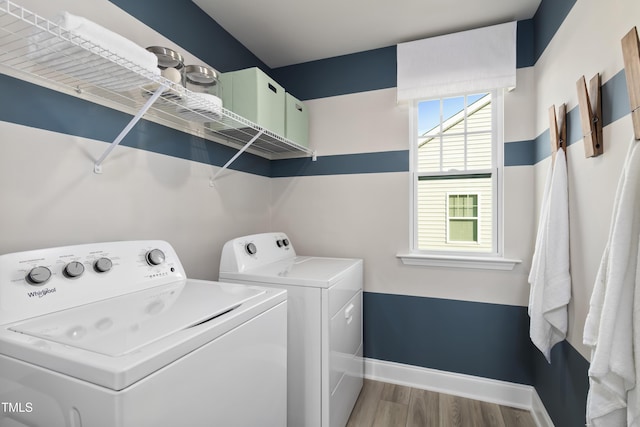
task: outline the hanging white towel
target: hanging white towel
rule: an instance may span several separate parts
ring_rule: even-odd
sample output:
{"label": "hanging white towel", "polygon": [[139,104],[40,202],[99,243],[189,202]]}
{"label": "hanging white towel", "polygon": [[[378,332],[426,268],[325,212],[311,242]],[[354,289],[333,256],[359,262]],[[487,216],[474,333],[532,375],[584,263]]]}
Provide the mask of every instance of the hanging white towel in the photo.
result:
{"label": "hanging white towel", "polygon": [[[548,218],[548,207],[549,193],[551,186],[551,180],[553,172],[553,163],[550,161],[547,173],[543,190],[538,228],[534,253],[532,260],[532,264],[528,279],[529,284],[533,283],[541,267],[540,266],[542,252],[543,236],[545,236],[546,225]],[[534,296],[534,292],[537,288],[530,286],[530,303],[528,309],[529,316],[531,316]]]}
{"label": "hanging white towel", "polygon": [[550,353],[553,346],[565,339],[567,330],[567,306],[571,297],[571,284],[569,250],[569,231],[568,186],[565,152],[559,149],[553,166],[549,168],[543,196],[535,248],[529,280],[531,286],[528,312],[530,317],[530,336],[532,341],[539,349],[550,364]]}
{"label": "hanging white towel", "polygon": [[595,282],[584,332],[583,342],[592,349],[589,373],[590,387],[587,400],[587,425],[595,427],[624,426],[640,426],[640,397],[636,388],[637,376],[640,371],[640,353],[636,354],[634,349],[640,349],[640,292],[635,291],[640,281],[638,255],[638,246],[640,242],[640,153],[639,142],[632,140],[619,181],[615,199],[609,238],[603,254]]}

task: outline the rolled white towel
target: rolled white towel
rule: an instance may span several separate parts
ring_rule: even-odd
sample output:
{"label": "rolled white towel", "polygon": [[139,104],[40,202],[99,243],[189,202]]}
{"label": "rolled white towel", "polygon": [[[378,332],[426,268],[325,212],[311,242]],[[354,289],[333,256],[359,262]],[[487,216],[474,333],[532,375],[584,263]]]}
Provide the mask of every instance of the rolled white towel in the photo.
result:
{"label": "rolled white towel", "polygon": [[153,75],[159,75],[160,71],[157,67],[157,57],[152,53],[123,37],[85,18],[73,15],[67,12],[60,12],[53,21],[61,28],[60,38],[54,26],[50,32],[40,28],[34,29],[34,33],[29,39],[29,58],[52,69],[85,81],[91,84],[115,91],[124,91],[133,89],[147,82],[149,78],[124,70],[131,69],[137,72],[145,71]]}
{"label": "rolled white towel", "polygon": [[148,71],[159,73],[157,66],[157,56],[126,38],[95,23],[83,17],[77,16],[64,11],[59,14],[58,24],[62,27],[96,45],[107,50],[136,65]]}

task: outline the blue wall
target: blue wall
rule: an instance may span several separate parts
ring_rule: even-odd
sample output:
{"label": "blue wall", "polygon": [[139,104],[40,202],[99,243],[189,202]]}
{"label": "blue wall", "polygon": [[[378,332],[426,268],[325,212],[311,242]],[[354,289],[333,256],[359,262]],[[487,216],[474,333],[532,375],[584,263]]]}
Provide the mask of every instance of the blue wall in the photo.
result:
{"label": "blue wall", "polygon": [[364,355],[370,358],[459,373],[534,386],[554,423],[558,427],[584,426],[588,385],[588,362],[565,340],[552,349],[550,365],[529,339],[529,319],[526,307],[377,293],[364,293]]}
{"label": "blue wall", "polygon": [[258,67],[268,72],[269,68],[237,40],[206,14],[194,3],[190,0],[109,0],[109,1],[144,23],[177,44],[185,47],[188,51],[219,71],[226,72],[251,67]]}
{"label": "blue wall", "polygon": [[366,357],[376,359],[524,384],[533,385],[533,358],[534,348],[524,331],[528,331],[529,320],[526,307],[493,304],[379,293],[364,293],[364,352]]}
{"label": "blue wall", "polygon": [[[274,79],[278,80],[287,90],[299,99],[306,100],[395,87],[397,75],[396,46],[392,46],[368,51],[298,64],[273,69],[271,73]],[[531,66],[535,64],[535,51],[534,24],[532,20],[518,21],[517,30],[517,54],[516,63],[519,68]]]}
{"label": "blue wall", "polygon": [[[3,95],[3,99],[11,99],[11,102],[0,102],[0,120],[41,129],[108,142],[112,142],[131,119],[131,115],[124,113],[55,91],[4,75],[0,73],[0,91]],[[137,148],[212,165],[221,166],[236,153],[236,149],[185,133],[142,119],[122,141],[122,145]],[[234,169],[265,176],[269,176],[271,172],[270,160],[245,152],[230,166]]]}
{"label": "blue wall", "polygon": [[589,364],[566,340],[555,346],[551,352],[551,365],[537,349],[533,349],[533,384],[555,426],[560,427],[584,427],[585,421],[587,392],[589,387],[588,376]]}

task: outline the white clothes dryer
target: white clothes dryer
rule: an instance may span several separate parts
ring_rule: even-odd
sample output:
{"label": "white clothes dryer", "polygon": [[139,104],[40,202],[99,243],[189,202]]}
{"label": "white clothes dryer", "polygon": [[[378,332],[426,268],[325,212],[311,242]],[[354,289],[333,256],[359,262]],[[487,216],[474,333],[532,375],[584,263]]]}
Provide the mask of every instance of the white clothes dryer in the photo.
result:
{"label": "white clothes dryer", "polygon": [[241,283],[288,290],[288,425],[298,427],[345,427],[362,387],[364,366],[362,355],[362,309],[363,261],[359,259],[297,256],[292,243],[285,233],[263,233],[233,239],[225,244],[222,251],[219,280],[223,282]]}
{"label": "white clothes dryer", "polygon": [[0,255],[0,403],[0,427],[92,427],[233,426],[242,427],[265,426],[282,427],[286,425],[286,291],[188,279],[174,249],[164,241],[132,241],[89,244]]}

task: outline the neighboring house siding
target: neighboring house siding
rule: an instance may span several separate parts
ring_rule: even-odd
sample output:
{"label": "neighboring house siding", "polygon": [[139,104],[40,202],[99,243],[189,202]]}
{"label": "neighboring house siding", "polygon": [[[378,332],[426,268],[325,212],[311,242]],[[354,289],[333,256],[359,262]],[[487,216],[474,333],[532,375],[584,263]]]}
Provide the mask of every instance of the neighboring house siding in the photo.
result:
{"label": "neighboring house siding", "polygon": [[[431,191],[418,191],[418,209],[420,213],[420,218],[418,222],[418,240],[419,248],[438,249],[446,250],[451,249],[452,244],[447,243],[446,228],[447,214],[446,209],[448,193],[458,194],[479,194],[478,235],[479,243],[465,245],[455,244],[456,250],[463,246],[465,250],[483,252],[490,251],[492,247],[492,229],[491,225],[492,217],[491,213],[492,205],[491,189],[492,185],[490,178],[476,179],[465,179],[431,180],[419,182],[419,187],[429,185]],[[466,189],[461,192],[461,188]]]}

